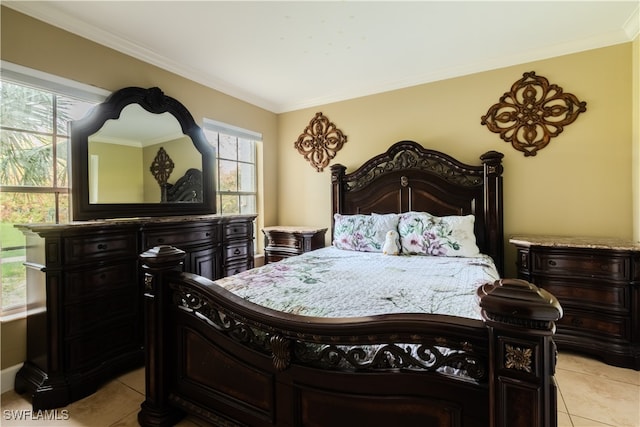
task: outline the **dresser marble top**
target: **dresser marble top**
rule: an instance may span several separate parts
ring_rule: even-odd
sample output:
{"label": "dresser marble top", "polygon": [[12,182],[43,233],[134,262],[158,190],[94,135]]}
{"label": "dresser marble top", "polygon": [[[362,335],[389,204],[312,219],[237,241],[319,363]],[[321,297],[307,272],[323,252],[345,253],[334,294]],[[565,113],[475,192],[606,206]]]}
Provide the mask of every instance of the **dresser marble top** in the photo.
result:
{"label": "dresser marble top", "polygon": [[535,235],[515,235],[510,238],[509,242],[516,245],[525,246],[569,247],[574,248],[606,249],[611,250],[621,250],[640,251],[640,242],[636,242],[619,238],[601,237],[554,236]]}

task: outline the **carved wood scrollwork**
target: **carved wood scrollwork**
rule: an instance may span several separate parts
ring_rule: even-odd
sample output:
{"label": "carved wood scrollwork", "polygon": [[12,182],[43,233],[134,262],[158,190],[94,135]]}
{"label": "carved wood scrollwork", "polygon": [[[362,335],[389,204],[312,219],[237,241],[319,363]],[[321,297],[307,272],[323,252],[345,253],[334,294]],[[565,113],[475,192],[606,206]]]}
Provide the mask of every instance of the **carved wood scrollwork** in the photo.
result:
{"label": "carved wood scrollwork", "polygon": [[151,165],[150,170],[159,185],[161,189],[161,201],[166,203],[166,190],[167,182],[174,168],[174,163],[165,150],[161,147],[155,157]]}
{"label": "carved wood scrollwork", "polygon": [[550,84],[546,77],[538,76],[532,71],[523,74],[523,78],[517,81],[512,85],[511,90],[500,97],[500,102],[490,107],[486,115],[481,117],[481,124],[487,126],[490,131],[498,133],[503,140],[511,143],[516,150],[523,152],[525,156],[535,156],[537,152],[547,146],[552,137],[558,136],[566,126],[574,122],[580,113],[586,111],[586,102],[578,100],[575,95],[568,93],[563,93],[563,89],[555,84]]}
{"label": "carved wood scrollwork", "polygon": [[531,374],[532,371],[532,363],[533,353],[531,348],[527,348],[523,347],[522,348],[506,344],[505,348],[506,352],[505,357],[505,368],[510,369],[521,370]]}
{"label": "carved wood scrollwork", "polygon": [[335,157],[337,153],[347,141],[347,136],[339,129],[325,116],[319,111],[310,122],[293,146],[302,154],[320,173],[329,163],[329,161]]}

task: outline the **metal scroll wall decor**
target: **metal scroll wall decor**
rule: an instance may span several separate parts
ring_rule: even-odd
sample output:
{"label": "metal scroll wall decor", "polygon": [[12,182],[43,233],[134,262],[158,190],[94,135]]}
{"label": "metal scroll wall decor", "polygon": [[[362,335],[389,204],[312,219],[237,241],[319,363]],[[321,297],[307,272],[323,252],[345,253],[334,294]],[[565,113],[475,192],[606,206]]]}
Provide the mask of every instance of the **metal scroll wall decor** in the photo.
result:
{"label": "metal scroll wall decor", "polygon": [[547,146],[552,137],[556,137],[562,132],[564,127],[574,122],[579,114],[586,111],[586,102],[580,101],[574,94],[564,93],[562,88],[549,82],[545,77],[538,76],[532,71],[523,74],[523,78],[517,81],[512,85],[511,90],[500,97],[500,102],[490,107],[486,115],[481,117],[481,124],[487,126],[490,131],[498,133],[503,140],[511,143],[516,150],[523,152],[525,156],[535,156],[537,152]]}
{"label": "metal scroll wall decor", "polygon": [[310,122],[298,139],[293,145],[301,155],[302,154],[320,173],[325,168],[347,141],[347,136],[340,130],[325,116],[319,111]]}
{"label": "metal scroll wall decor", "polygon": [[174,168],[174,163],[165,150],[161,147],[155,157],[151,165],[150,170],[159,185],[161,189],[161,202],[167,202],[167,182]]}

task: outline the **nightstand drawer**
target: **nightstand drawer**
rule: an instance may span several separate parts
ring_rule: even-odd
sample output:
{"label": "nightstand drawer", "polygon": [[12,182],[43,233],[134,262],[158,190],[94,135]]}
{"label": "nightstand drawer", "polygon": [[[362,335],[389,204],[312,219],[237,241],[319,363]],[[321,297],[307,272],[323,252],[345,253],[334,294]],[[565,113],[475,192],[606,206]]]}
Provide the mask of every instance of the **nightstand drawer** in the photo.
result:
{"label": "nightstand drawer", "polygon": [[559,333],[566,334],[572,333],[594,338],[597,340],[608,339],[630,340],[630,318],[617,316],[597,316],[590,312],[586,313],[579,311],[569,310],[565,310],[563,318],[558,321]]}
{"label": "nightstand drawer", "polygon": [[565,280],[558,280],[547,278],[539,278],[534,276],[534,280],[536,284],[556,296],[562,306],[572,306],[580,308],[585,308],[589,307],[597,310],[610,311],[616,311],[629,314],[630,306],[629,290],[627,285],[616,285],[611,283],[601,284],[586,280],[581,283],[579,279]]}
{"label": "nightstand drawer", "polygon": [[596,257],[588,254],[579,255],[575,253],[565,255],[558,253],[537,253],[533,255],[533,272],[561,276],[577,277],[575,276],[601,278],[613,280],[629,280],[629,274],[630,268],[628,258],[601,255]]}
{"label": "nightstand drawer", "polygon": [[299,235],[293,235],[292,233],[274,232],[269,233],[269,246],[275,248],[289,248],[295,250],[300,250],[303,246],[303,237]]}

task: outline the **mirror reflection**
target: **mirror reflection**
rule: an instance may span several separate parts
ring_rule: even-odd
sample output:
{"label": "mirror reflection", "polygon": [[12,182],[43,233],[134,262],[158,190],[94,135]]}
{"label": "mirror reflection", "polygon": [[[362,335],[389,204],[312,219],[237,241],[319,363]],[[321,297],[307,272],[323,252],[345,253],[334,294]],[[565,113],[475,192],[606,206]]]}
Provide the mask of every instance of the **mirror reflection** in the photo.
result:
{"label": "mirror reflection", "polygon": [[[89,204],[134,203],[157,203],[169,201],[180,202],[202,202],[202,157],[192,142],[191,138],[183,134],[178,120],[169,112],[158,114],[150,113],[137,104],[128,104],[122,111],[119,118],[107,120],[97,132],[88,137],[88,168]],[[163,183],[154,176],[154,165],[156,172],[158,156],[161,152],[168,157],[173,166],[171,170],[167,168]],[[169,199],[166,198],[169,189]]]}

